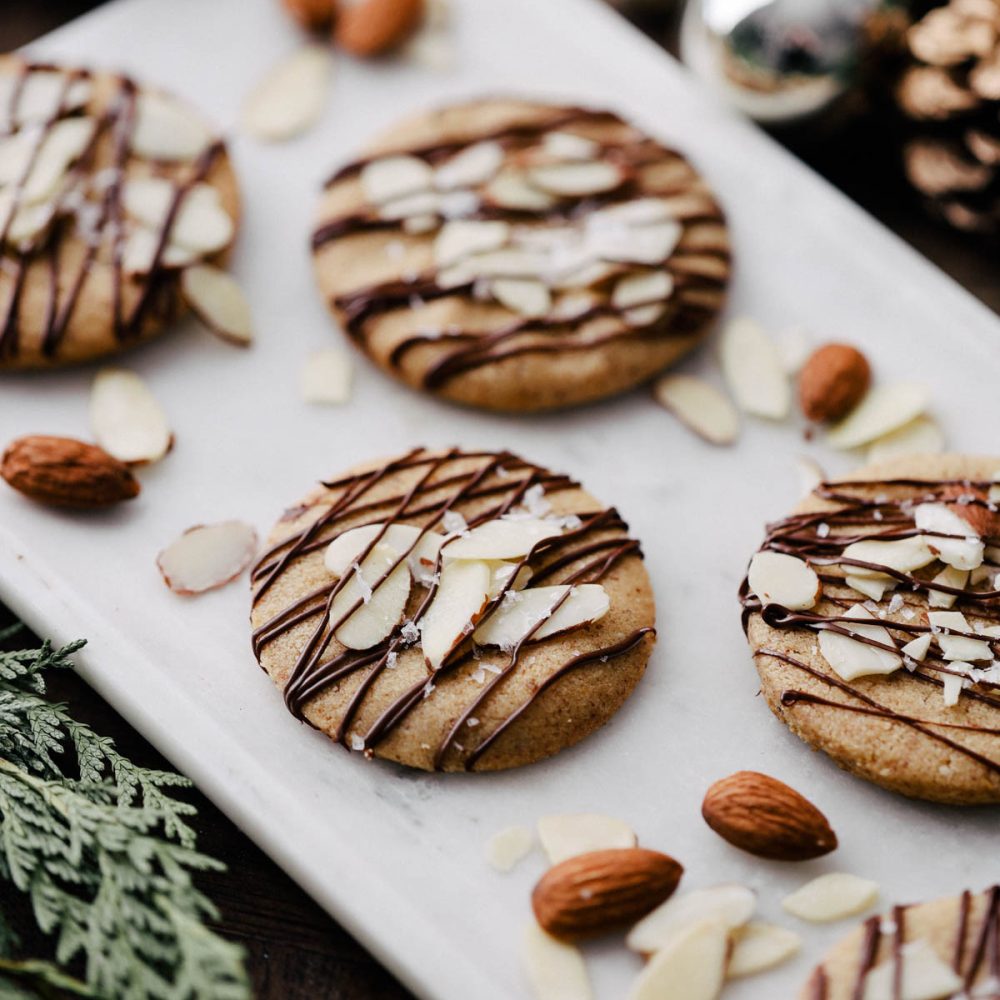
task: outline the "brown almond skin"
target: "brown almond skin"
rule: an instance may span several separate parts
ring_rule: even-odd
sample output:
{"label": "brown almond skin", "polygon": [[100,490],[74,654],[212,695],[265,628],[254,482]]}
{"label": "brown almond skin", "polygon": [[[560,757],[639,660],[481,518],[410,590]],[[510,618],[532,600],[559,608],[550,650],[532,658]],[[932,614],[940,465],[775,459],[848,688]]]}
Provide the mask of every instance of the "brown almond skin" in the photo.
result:
{"label": "brown almond skin", "polygon": [[140,485],[128,467],[97,446],[69,438],[38,435],[32,435],[15,440],[7,448],[0,460],[0,475],[9,485],[35,501],[57,507],[84,509],[105,507],[136,497],[140,491]]}
{"label": "brown almond skin", "polygon": [[636,847],[592,852],[570,858],[551,868],[536,885],[532,895],[533,910],[540,926],[554,937],[570,941],[596,936],[635,922],[658,906],[674,892],[683,874],[683,867],[672,858],[659,852]]}
{"label": "brown almond skin", "polygon": [[825,423],[839,420],[855,408],[867,392],[871,381],[870,365],[864,355],[853,346],[842,344],[827,344],[816,350],[807,360],[800,374],[799,383],[799,398],[802,411],[808,420]]}
{"label": "brown almond skin", "polygon": [[765,774],[749,771],[740,771],[713,784],[706,793],[702,808],[703,818],[712,829],[732,845],[757,856],[773,860],[798,861],[816,858],[829,853],[837,847],[838,841],[824,814],[791,787]]}
{"label": "brown almond skin", "polygon": [[336,0],[281,0],[281,4],[285,11],[304,29],[311,32],[321,32],[328,31],[336,15]]}
{"label": "brown almond skin", "polygon": [[987,508],[987,495],[983,490],[962,484],[952,484],[945,487],[942,491],[943,498],[956,500],[960,497],[973,496],[979,503],[954,503],[949,505],[952,511],[965,520],[980,537],[987,541],[1000,539],[1000,511],[992,511]]}
{"label": "brown almond skin", "polygon": [[423,18],[425,9],[424,0],[364,0],[359,4],[346,7],[338,16],[333,35],[334,42],[349,53],[364,58],[377,56],[398,46],[416,29]]}

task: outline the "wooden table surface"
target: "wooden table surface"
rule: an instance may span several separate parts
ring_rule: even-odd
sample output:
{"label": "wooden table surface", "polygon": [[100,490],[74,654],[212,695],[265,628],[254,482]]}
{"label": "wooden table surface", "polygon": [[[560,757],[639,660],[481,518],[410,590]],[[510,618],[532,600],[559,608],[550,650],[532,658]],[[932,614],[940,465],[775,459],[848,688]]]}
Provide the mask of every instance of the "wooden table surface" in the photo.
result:
{"label": "wooden table surface", "polygon": [[[227,862],[228,872],[204,877],[200,882],[222,911],[221,932],[245,946],[256,997],[280,1000],[398,1000],[411,995],[204,797],[195,793],[191,797],[200,810],[197,822],[201,848]],[[1000,283],[996,279],[997,255],[925,219],[902,181],[895,154],[877,117],[859,119],[833,135],[795,132],[778,136],[788,147],[1000,313]],[[52,684],[52,696],[70,704],[75,716],[115,739],[122,751],[148,767],[168,766],[156,751],[77,677],[67,674]],[[0,51],[12,50],[97,4],[92,0],[4,0],[0,12]],[[647,13],[637,19],[643,29],[669,46],[672,40],[671,19],[667,14]],[[824,332],[850,341],[852,330]],[[0,628],[12,619],[0,604]],[[41,951],[45,942],[28,940]]]}

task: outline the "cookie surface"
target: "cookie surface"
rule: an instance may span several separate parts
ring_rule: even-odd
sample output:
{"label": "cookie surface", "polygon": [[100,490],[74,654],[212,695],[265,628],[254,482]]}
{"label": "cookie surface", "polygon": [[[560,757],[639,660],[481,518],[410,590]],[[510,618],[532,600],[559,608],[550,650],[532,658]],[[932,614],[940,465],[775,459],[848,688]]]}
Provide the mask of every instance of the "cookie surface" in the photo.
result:
{"label": "cookie surface", "polygon": [[801,739],[830,755],[839,765],[878,785],[914,797],[956,804],[1000,802],[1000,586],[1000,518],[996,515],[1000,459],[949,455],[903,457],[862,469],[848,479],[821,484],[789,518],[773,523],[741,589],[747,633],[764,694],[772,711]]}
{"label": "cookie surface", "polygon": [[126,77],[24,62],[13,57],[0,57],[0,370],[42,368],[85,361],[115,352],[152,337],[183,312],[178,276],[188,264],[223,263],[235,235],[238,212],[237,186],[224,146],[194,111],[170,95],[141,87]]}
{"label": "cookie surface", "polygon": [[710,191],[686,160],[609,112],[496,99],[455,106],[400,123],[361,159],[340,170],[328,183],[321,201],[313,242],[315,270],[322,295],[353,341],[381,367],[409,385],[461,403],[501,411],[543,410],[587,402],[624,391],[655,375],[695,346],[722,304],[729,273],[729,242],[722,214]]}
{"label": "cookie surface", "polygon": [[[961,896],[940,899],[920,905],[898,906],[881,917],[875,915],[833,947],[798,994],[799,1000],[853,1000],[858,997],[882,1000],[911,995],[932,996],[941,1000],[972,996],[996,996],[996,986],[989,988],[1000,949],[1000,885],[979,893],[964,892]],[[901,992],[892,988],[896,980],[905,989]]]}
{"label": "cookie surface", "polygon": [[641,677],[654,641],[654,602],[639,547],[616,511],[604,507],[572,480],[507,454],[416,451],[357,469],[318,488],[280,519],[252,576],[254,647],[258,660],[278,686],[290,711],[348,748],[423,769],[494,770],[529,764],[577,742],[610,719]]}

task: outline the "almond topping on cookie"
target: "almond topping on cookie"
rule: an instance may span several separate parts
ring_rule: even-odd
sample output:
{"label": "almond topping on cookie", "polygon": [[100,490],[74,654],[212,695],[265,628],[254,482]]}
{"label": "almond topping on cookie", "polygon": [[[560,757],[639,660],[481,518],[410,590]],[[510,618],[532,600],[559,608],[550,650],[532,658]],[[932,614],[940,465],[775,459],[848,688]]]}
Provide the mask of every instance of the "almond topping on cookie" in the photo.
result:
{"label": "almond topping on cookie", "polygon": [[[869,675],[890,674],[902,666],[902,658],[893,651],[895,643],[887,629],[879,625],[853,622],[838,622],[836,626],[859,638],[826,628],[819,631],[819,646],[823,656],[838,675],[846,681]],[[855,604],[844,612],[844,617],[877,620],[863,605]]]}
{"label": "almond topping on cookie", "polygon": [[207,328],[222,339],[238,346],[249,346],[253,339],[253,325],[250,307],[238,282],[228,273],[211,265],[195,265],[184,269],[181,276],[181,291],[191,309]]}
{"label": "almond topping on cookie", "polygon": [[758,596],[763,604],[777,604],[793,610],[804,610],[814,607],[821,593],[821,583],[815,571],[804,561],[788,554],[765,550],[755,554],[751,561],[748,572],[748,581],[752,592]]}
{"label": "almond topping on cookie", "polygon": [[921,938],[902,944],[898,963],[894,958],[888,958],[870,971],[865,979],[863,1000],[933,1000],[937,998],[950,997],[961,991],[964,984],[962,979],[937,953],[927,940]]}

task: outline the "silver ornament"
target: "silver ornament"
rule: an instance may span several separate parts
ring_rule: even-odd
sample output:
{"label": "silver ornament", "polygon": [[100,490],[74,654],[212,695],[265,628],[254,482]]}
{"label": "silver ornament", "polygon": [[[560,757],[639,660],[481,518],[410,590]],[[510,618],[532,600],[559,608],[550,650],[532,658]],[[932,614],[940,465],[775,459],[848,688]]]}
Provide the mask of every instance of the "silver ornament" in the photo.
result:
{"label": "silver ornament", "polygon": [[869,55],[886,37],[900,34],[906,18],[899,0],[688,0],[682,20],[680,40],[682,57],[686,64],[734,105],[764,124],[787,124],[827,113],[859,89]]}

